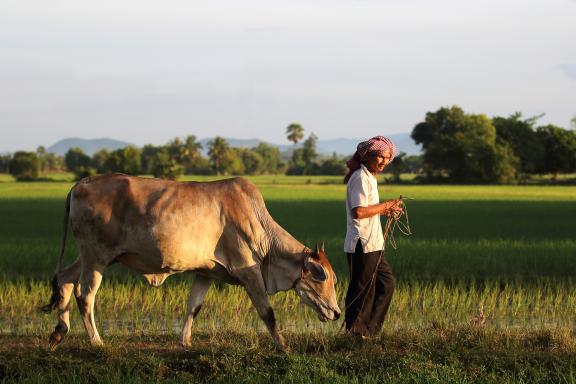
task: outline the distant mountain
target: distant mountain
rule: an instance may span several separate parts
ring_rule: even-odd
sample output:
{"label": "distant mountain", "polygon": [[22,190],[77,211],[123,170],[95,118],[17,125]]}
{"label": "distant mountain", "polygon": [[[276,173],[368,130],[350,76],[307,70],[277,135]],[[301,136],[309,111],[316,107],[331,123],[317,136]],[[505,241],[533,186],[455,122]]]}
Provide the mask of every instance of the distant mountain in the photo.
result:
{"label": "distant mountain", "polygon": [[47,152],[51,152],[62,156],[71,148],[77,147],[82,149],[87,154],[91,156],[96,152],[102,149],[114,150],[128,146],[133,144],[126,142],[107,138],[93,139],[69,138],[61,140],[47,148]]}
{"label": "distant mountain", "polygon": [[[317,147],[319,153],[323,155],[330,155],[334,153],[341,155],[350,155],[355,152],[357,144],[366,138],[361,139],[339,138],[340,139],[318,140]],[[387,135],[396,145],[400,152],[404,152],[408,155],[419,155],[421,151],[421,146],[414,143],[414,141],[410,138],[410,134],[406,133],[400,133],[398,134],[391,134]],[[241,147],[248,148],[257,146],[263,140],[255,139],[241,139],[225,138],[231,147]],[[294,147],[292,144],[277,144],[268,142],[268,144],[278,147],[281,152],[291,152]],[[208,150],[208,144],[212,139],[206,138],[198,141],[202,144],[204,155]],[[302,146],[302,141],[295,147],[297,148]]]}
{"label": "distant mountain", "polygon": [[[68,138],[62,140],[47,148],[48,152],[64,155],[70,148],[77,147],[81,148],[85,153],[91,156],[99,150],[104,148],[111,151],[117,149],[133,144],[127,142],[106,138],[92,139]],[[365,140],[365,138],[360,139],[340,138],[339,139],[319,140],[317,144],[318,153],[322,155],[330,155],[334,153],[347,156],[353,154],[359,142]],[[386,135],[396,144],[400,152],[404,152],[409,155],[416,155],[420,154],[421,147],[413,142],[408,133]],[[231,147],[240,147],[249,148],[257,146],[263,140],[255,139],[244,139],[224,138]],[[278,147],[282,153],[290,153],[295,148],[302,147],[302,141],[298,145],[269,143],[268,144]],[[202,152],[205,156],[208,151],[208,144],[213,138],[206,138],[198,141],[202,144]]]}

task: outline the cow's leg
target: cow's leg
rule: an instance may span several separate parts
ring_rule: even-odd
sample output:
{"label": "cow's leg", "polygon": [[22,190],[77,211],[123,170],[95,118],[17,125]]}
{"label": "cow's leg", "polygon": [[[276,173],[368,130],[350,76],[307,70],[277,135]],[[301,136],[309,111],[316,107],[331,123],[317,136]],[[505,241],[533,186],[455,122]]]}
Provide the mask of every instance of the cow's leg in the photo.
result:
{"label": "cow's leg", "polygon": [[282,352],[286,352],[287,348],[284,339],[278,330],[274,313],[269,301],[262,276],[259,270],[252,270],[249,275],[242,279],[246,290],[254,305],[260,317],[264,322],[268,329],[275,343],[277,349]]}
{"label": "cow's leg", "polygon": [[196,275],[187,300],[187,311],[181,335],[181,342],[183,346],[191,346],[191,330],[194,319],[200,310],[205,296],[212,282],[212,279],[202,276]]}
{"label": "cow's leg", "polygon": [[75,294],[81,317],[90,340],[91,344],[96,346],[104,344],[103,343],[97,330],[94,319],[94,306],[95,296],[100,285],[102,278],[103,267],[90,262],[89,260],[83,259],[82,268],[80,278],[80,283],[75,292]]}
{"label": "cow's leg", "polygon": [[70,327],[69,318],[69,303],[74,287],[78,282],[80,274],[80,261],[78,258],[74,263],[69,266],[55,275],[53,281],[53,292],[51,300],[49,304],[43,308],[47,313],[54,309],[58,310],[58,323],[54,331],[50,336],[49,341],[51,347],[54,347],[60,343],[68,332]]}

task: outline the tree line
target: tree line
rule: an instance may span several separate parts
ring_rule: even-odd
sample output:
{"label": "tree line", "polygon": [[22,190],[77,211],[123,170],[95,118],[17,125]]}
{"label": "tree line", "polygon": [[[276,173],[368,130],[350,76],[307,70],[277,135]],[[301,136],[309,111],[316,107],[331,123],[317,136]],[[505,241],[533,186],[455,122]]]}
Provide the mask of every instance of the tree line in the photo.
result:
{"label": "tree line", "polygon": [[[205,175],[249,175],[272,174],[309,175],[319,174],[336,175],[344,174],[346,159],[335,154],[329,157],[320,156],[317,151],[317,136],[312,132],[304,141],[304,129],[300,124],[292,123],[286,129],[287,138],[294,143],[294,147],[287,153],[282,154],[278,147],[262,142],[252,148],[232,147],[224,138],[217,136],[207,144],[207,157],[202,154],[203,147],[194,135],[175,138],[164,145],[159,146],[150,144],[145,145],[141,148],[129,146],[111,151],[102,149],[89,156],[80,148],[70,148],[63,157],[47,152],[44,147],[39,147],[36,152],[19,151],[11,155],[0,156],[0,172],[10,172],[18,181],[30,181],[40,179],[44,173],[59,171],[68,171],[73,173],[77,179],[97,174],[116,172],[134,175],[147,174],[160,178],[175,179],[184,174]],[[301,148],[295,145],[303,140]]]}
{"label": "tree line", "polygon": [[[458,105],[427,113],[424,121],[419,123],[414,127],[411,136],[416,143],[422,145],[422,177],[425,181],[468,183],[514,183],[527,179],[536,174],[552,174],[555,178],[561,173],[576,173],[576,134],[574,130],[564,129],[554,125],[536,125],[541,115],[524,119],[520,113],[515,113],[507,117],[496,117],[490,118],[483,114],[475,114],[465,113]],[[571,121],[576,125],[576,117]]]}
{"label": "tree line", "polygon": [[[426,113],[424,121],[417,123],[411,133],[412,140],[422,145],[422,155],[408,156],[401,151],[388,169],[392,181],[399,181],[402,173],[418,173],[417,182],[489,183],[498,184],[522,182],[537,174],[552,174],[555,179],[560,173],[576,173],[576,134],[574,129],[566,129],[553,125],[538,125],[539,116],[524,118],[519,112],[506,117],[498,116],[491,118],[483,114],[469,114],[457,105]],[[247,175],[270,174],[305,175],[343,175],[346,171],[346,160],[351,156],[319,156],[317,149],[318,138],[313,132],[305,138],[304,129],[299,123],[292,123],[286,129],[286,138],[294,144],[290,151],[283,153],[275,146],[263,143],[251,148],[231,147],[224,138],[217,136],[207,144],[207,157],[202,154],[202,145],[193,135],[175,138],[164,145],[147,144],[141,148],[130,146],[112,151],[103,149],[90,156],[78,148],[72,148],[62,157],[47,152],[44,147],[39,147],[36,152],[19,151],[11,155],[0,156],[0,172],[9,172],[18,180],[34,180],[49,172],[66,170],[73,173],[77,179],[91,175],[112,172],[131,174],[148,174],[162,178],[175,179],[184,174],[209,175]],[[572,121],[576,127],[576,116]],[[295,145],[302,141],[302,146]]]}

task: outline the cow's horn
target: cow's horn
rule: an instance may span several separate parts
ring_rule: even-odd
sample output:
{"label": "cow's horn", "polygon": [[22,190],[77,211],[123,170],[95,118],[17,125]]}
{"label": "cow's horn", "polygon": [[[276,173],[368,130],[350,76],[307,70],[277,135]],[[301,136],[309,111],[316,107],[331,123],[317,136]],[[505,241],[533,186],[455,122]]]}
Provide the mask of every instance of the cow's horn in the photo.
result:
{"label": "cow's horn", "polygon": [[320,250],[321,252],[325,252],[325,245],[323,241],[321,244]]}

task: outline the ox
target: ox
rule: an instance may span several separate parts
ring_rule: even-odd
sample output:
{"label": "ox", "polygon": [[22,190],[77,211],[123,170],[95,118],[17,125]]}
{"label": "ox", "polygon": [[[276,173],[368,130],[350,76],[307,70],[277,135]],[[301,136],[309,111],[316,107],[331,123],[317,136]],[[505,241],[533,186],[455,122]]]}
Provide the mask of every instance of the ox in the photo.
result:
{"label": "ox", "polygon": [[[313,251],[302,244],[275,222],[268,212],[261,194],[254,185],[242,178],[203,183],[197,182],[181,182],[133,177],[121,174],[113,174],[84,178],[72,188],[67,197],[62,245],[50,303],[42,308],[47,312],[56,309],[58,313],[58,323],[50,337],[50,346],[57,346],[63,339],[70,327],[68,306],[72,293],[74,293],[85,329],[93,346],[102,344],[94,319],[94,302],[105,268],[114,263],[119,262],[142,274],[151,286],[159,287],[169,275],[186,271],[195,271],[195,277],[187,302],[187,309],[180,340],[185,347],[191,345],[191,329],[194,318],[198,313],[206,293],[214,279],[244,286],[260,317],[266,325],[278,349],[284,351],[287,345],[278,331],[273,310],[266,295],[294,288],[303,302],[315,310],[322,321],[337,320],[340,314],[334,287],[336,277],[326,256],[323,245]],[[68,221],[79,250],[79,256],[73,264],[62,270],[60,266],[65,246]]]}

